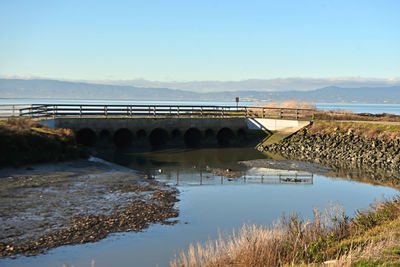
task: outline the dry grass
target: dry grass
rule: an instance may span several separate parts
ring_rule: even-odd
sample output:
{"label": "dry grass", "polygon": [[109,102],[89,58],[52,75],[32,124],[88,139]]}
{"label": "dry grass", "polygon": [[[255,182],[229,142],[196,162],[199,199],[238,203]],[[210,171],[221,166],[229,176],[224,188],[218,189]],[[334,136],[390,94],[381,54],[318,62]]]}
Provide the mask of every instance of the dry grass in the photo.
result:
{"label": "dry grass", "polygon": [[31,119],[27,118],[15,118],[13,117],[8,119],[1,125],[7,127],[12,130],[20,132],[27,131],[31,129],[32,127],[36,127],[39,128],[40,126],[41,125],[37,122]]}
{"label": "dry grass", "polygon": [[25,164],[44,162],[57,161],[82,157],[87,157],[88,153],[85,149],[77,146],[74,134],[70,129],[54,129],[43,126],[33,120],[24,118],[11,118],[0,124],[0,146],[1,150],[0,157],[0,168],[4,166],[19,166]]}
{"label": "dry grass", "polygon": [[359,212],[354,219],[349,220],[338,207],[333,207],[327,210],[322,215],[319,211],[314,211],[314,219],[310,221],[303,220],[298,215],[293,215],[288,218],[282,218],[279,223],[269,227],[250,225],[245,225],[238,231],[227,237],[221,237],[217,240],[209,241],[204,244],[190,245],[189,249],[178,256],[169,264],[173,267],[182,266],[272,266],[315,264],[333,260],[336,265],[345,264],[366,258],[395,261],[400,260],[400,256],[382,257],[382,252],[394,245],[398,245],[400,242],[394,242],[396,234],[400,234],[400,196],[390,200],[374,206],[368,211]]}
{"label": "dry grass", "polygon": [[358,136],[369,138],[378,138],[386,140],[393,140],[400,137],[400,125],[382,124],[369,123],[349,122],[315,122],[308,130],[310,134],[328,134],[334,132],[351,133]]}
{"label": "dry grass", "polygon": [[38,133],[54,135],[58,135],[62,137],[74,137],[74,134],[72,130],[68,129],[58,128],[60,129],[53,129],[40,124],[36,121],[29,118],[15,118],[13,117],[6,120],[1,124],[0,125],[3,129],[6,129],[14,132],[21,133],[33,131]]}
{"label": "dry grass", "polygon": [[315,119],[320,120],[342,120],[365,121],[377,121],[396,122],[400,122],[400,116],[398,115],[384,113],[380,114],[360,113],[355,113],[351,111],[343,110],[339,111],[319,111],[315,113]]}
{"label": "dry grass", "polygon": [[347,230],[342,227],[347,227],[347,217],[344,216],[340,209],[333,208],[322,214],[315,210],[314,215],[314,220],[308,221],[301,219],[298,215],[293,215],[288,218],[283,217],[280,221],[271,227],[267,227],[252,225],[245,225],[236,233],[224,238],[220,236],[219,240],[211,241],[203,245],[199,244],[190,246],[187,252],[182,254],[171,263],[171,266],[277,266],[287,264],[297,264],[303,262],[321,261],[329,256],[318,250],[321,237],[334,236],[342,236]]}

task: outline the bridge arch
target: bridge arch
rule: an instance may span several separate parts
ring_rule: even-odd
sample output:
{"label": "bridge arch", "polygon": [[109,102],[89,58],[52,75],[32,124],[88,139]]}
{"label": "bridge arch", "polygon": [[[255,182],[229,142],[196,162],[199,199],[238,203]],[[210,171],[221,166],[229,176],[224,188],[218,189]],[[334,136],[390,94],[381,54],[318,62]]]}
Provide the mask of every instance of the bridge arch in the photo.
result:
{"label": "bridge arch", "polygon": [[202,135],[201,131],[197,128],[190,128],[185,132],[184,136],[184,140],[185,144],[189,147],[195,147],[200,145],[202,140]]}
{"label": "bridge arch", "polygon": [[157,128],[153,130],[152,130],[149,136],[149,140],[152,147],[157,148],[158,148],[162,147],[166,145],[169,138],[167,131],[161,128]]}
{"label": "bridge arch", "polygon": [[234,141],[235,135],[232,129],[225,127],[221,129],[220,129],[217,134],[217,140],[218,144],[222,147],[227,147],[231,145],[232,145],[233,141]]}
{"label": "bridge arch", "polygon": [[114,138],[113,136],[114,144],[118,147],[124,147],[131,146],[132,144],[133,139],[133,135],[131,131],[129,129],[125,128],[121,128],[114,133]]}
{"label": "bridge arch", "polygon": [[97,140],[97,136],[95,132],[92,129],[88,128],[82,128],[84,129],[80,129],[76,134],[76,140],[78,144],[81,144],[87,146],[94,146]]}

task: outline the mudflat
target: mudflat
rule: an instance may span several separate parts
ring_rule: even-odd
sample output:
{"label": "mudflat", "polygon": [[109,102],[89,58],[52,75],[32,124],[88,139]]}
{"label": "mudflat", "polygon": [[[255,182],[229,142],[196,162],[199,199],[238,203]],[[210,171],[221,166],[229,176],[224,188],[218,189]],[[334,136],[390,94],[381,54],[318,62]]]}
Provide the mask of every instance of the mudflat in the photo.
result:
{"label": "mudflat", "polygon": [[152,223],[174,224],[176,221],[170,219],[179,215],[173,204],[178,201],[176,189],[156,181],[149,176],[129,169],[94,158],[87,160],[76,160],[59,163],[31,165],[20,168],[8,168],[0,170],[0,257],[11,256],[19,254],[32,255],[43,252],[51,248],[63,245],[93,242],[105,237],[110,233],[116,232],[139,231],[146,228]]}

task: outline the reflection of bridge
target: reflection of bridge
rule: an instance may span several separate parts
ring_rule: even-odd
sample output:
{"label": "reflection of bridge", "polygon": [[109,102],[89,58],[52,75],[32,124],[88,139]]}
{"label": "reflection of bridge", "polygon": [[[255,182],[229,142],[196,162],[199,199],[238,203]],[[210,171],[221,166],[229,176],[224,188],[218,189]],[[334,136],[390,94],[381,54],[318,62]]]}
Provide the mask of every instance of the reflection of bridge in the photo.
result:
{"label": "reflection of bridge", "polygon": [[180,173],[179,171],[171,172],[164,174],[153,172],[153,177],[164,182],[168,182],[177,185],[189,185],[193,186],[195,185],[238,184],[247,184],[251,183],[264,184],[286,184],[309,185],[313,185],[313,174],[307,173],[283,173],[259,175],[250,175],[243,172],[239,177],[227,177],[222,175],[218,175],[210,172],[205,172],[201,171],[188,173],[189,172]]}
{"label": "reflection of bridge", "polygon": [[215,142],[220,145],[224,146],[236,143],[245,139],[249,130],[276,130],[299,127],[299,122],[312,120],[314,116],[314,110],[310,109],[282,108],[235,106],[218,106],[206,105],[202,106],[190,105],[104,105],[92,104],[82,105],[60,104],[36,104],[32,105],[18,105],[0,106],[0,117],[27,117],[37,119],[51,127],[72,129],[76,134],[78,142],[91,146],[97,142],[113,141],[118,146],[128,146],[132,144],[139,145],[147,142],[154,147],[160,147],[174,140],[180,141],[189,146],[199,145],[203,141],[209,143]]}

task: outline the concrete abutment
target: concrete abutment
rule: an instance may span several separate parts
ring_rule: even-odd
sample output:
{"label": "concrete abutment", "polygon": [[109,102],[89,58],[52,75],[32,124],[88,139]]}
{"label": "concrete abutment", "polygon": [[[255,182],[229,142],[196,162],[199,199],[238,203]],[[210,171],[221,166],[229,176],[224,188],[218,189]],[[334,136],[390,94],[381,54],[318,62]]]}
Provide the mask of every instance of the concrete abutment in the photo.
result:
{"label": "concrete abutment", "polygon": [[[41,121],[43,123],[55,128],[68,128],[74,131],[78,142],[89,146],[94,145],[98,142],[104,143],[108,142],[118,147],[134,146],[132,147],[143,147],[150,146],[154,148],[159,148],[167,146],[185,146],[189,147],[208,146],[240,146],[254,138],[259,138],[263,133],[263,128],[259,127],[260,121],[248,123],[250,119],[242,118],[144,118],[59,118]],[[296,123],[290,120],[279,120],[279,125],[291,125]],[[274,126],[278,124],[274,122]]]}

